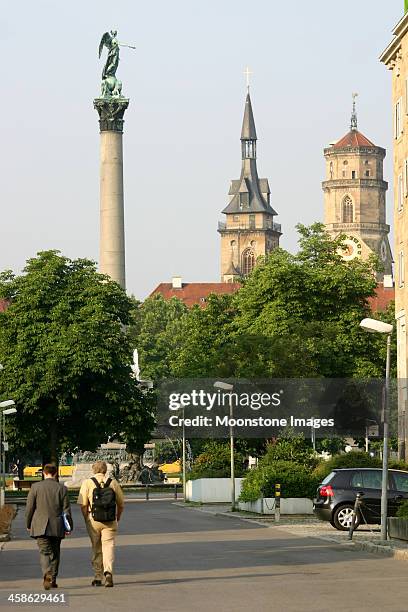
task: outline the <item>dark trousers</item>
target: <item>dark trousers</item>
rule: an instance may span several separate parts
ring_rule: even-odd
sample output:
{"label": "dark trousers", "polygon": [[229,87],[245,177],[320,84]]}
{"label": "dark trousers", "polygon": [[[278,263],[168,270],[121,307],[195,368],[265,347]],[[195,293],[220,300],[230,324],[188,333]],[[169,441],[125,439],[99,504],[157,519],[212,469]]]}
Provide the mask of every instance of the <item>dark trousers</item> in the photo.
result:
{"label": "dark trousers", "polygon": [[58,574],[60,559],[60,552],[61,538],[48,536],[36,537],[37,544],[40,552],[40,561],[43,575],[50,573],[54,581]]}

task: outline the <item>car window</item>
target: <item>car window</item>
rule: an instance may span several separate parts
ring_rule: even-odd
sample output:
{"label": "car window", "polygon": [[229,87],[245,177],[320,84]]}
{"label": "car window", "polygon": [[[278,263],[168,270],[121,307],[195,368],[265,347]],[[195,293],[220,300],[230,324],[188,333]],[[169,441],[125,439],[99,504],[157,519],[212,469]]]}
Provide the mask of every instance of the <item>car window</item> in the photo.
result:
{"label": "car window", "polygon": [[363,484],[364,488],[371,489],[382,489],[382,473],[379,471],[362,471],[363,480]]}
{"label": "car window", "polygon": [[360,472],[356,472],[352,475],[351,480],[351,487],[359,488],[363,488],[363,482],[362,473]]}
{"label": "car window", "polygon": [[321,484],[324,485],[329,483],[332,479],[335,476],[336,472],[332,472],[327,476],[325,477]]}
{"label": "car window", "polygon": [[393,472],[393,475],[396,487],[395,486],[396,490],[404,492],[408,492],[408,474]]}

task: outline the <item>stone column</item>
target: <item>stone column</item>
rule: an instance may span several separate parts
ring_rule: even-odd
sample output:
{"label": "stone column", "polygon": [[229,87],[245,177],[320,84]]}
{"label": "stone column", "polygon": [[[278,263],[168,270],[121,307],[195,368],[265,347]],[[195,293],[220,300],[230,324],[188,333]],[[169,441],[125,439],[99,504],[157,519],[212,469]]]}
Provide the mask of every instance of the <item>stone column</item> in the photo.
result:
{"label": "stone column", "polygon": [[107,97],[94,99],[94,106],[99,113],[100,136],[100,246],[99,269],[101,273],[108,275],[124,289],[126,288],[125,269],[124,202],[123,179],[123,150],[122,143],[123,133],[124,113],[129,103],[129,99],[118,97]]}

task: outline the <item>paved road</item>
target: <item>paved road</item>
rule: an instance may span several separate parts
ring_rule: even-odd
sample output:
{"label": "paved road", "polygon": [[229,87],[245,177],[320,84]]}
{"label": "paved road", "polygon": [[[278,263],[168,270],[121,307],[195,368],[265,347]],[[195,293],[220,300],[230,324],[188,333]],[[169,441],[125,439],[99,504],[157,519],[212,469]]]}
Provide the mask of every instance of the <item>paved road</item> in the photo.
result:
{"label": "paved road", "polygon": [[[344,550],[341,546],[313,538],[307,538],[286,533],[284,528],[266,527],[232,518],[209,515],[194,509],[176,506],[168,501],[129,502],[126,507],[117,543],[117,559],[114,589],[89,587],[92,576],[89,560],[90,554],[88,540],[77,510],[75,535],[64,541],[61,574],[59,580],[60,590],[69,596],[71,610],[88,612],[118,610],[153,612],[221,611],[226,612],[278,611],[285,612],[304,610],[318,612],[379,611],[408,612],[408,563],[353,550]],[[5,545],[0,555],[0,596],[12,591],[38,592],[41,585],[37,551],[34,543],[24,535],[21,512],[14,529],[15,539]],[[17,606],[7,605],[0,610],[17,610]],[[56,606],[47,606],[46,610],[55,610]]]}

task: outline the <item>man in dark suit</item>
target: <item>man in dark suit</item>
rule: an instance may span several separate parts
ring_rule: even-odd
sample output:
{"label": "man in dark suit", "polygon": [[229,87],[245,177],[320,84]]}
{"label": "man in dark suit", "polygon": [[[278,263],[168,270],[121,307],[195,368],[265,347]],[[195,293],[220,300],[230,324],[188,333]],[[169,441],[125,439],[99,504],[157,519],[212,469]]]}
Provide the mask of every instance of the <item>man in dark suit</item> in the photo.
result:
{"label": "man in dark suit", "polygon": [[66,487],[57,481],[57,469],[55,465],[47,464],[43,470],[44,480],[33,484],[27,497],[26,514],[26,525],[31,537],[35,538],[39,547],[44,589],[48,590],[52,587],[57,588],[56,580],[58,573],[60,558],[60,549],[61,541],[67,533],[63,516],[65,514],[72,530],[73,525],[68,494]]}

